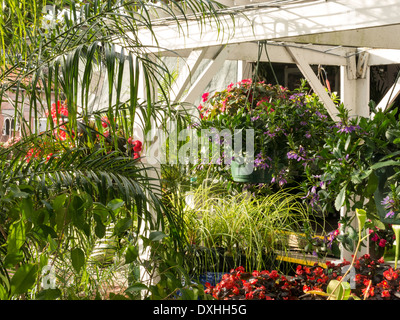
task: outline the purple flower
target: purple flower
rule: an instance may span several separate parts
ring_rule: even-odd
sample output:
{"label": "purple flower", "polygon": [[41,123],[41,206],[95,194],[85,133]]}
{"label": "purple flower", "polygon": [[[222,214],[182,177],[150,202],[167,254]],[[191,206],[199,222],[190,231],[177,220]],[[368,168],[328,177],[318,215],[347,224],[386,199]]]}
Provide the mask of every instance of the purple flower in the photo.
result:
{"label": "purple flower", "polygon": [[389,197],[391,196],[386,196],[381,202],[381,204],[385,206],[385,208],[389,209],[390,208],[393,206],[394,202],[394,200]]}
{"label": "purple flower", "polygon": [[386,214],[385,218],[393,218],[395,216],[395,212],[392,210],[391,210]]}
{"label": "purple flower", "polygon": [[354,131],[359,130],[361,129],[359,125],[348,125],[350,126],[345,125],[341,122],[340,122],[335,126],[340,129],[338,131],[338,132],[343,133],[350,133]]}

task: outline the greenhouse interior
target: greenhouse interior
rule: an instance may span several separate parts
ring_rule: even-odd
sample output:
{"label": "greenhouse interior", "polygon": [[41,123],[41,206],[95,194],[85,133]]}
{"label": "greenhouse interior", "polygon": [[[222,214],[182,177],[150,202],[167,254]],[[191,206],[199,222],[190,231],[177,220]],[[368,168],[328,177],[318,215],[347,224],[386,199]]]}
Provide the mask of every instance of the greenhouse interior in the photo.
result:
{"label": "greenhouse interior", "polygon": [[[276,300],[399,300],[400,204],[400,44],[395,37],[400,28],[400,0],[363,1],[351,0],[3,0],[0,12],[0,104],[0,300],[146,300],[159,301]],[[179,309],[169,308],[152,313],[170,315]]]}

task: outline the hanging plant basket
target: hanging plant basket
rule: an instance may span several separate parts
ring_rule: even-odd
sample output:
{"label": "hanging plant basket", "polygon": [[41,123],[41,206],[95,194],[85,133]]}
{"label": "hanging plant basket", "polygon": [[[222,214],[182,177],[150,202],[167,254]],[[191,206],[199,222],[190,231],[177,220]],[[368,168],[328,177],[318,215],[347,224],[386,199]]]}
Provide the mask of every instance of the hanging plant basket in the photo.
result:
{"label": "hanging plant basket", "polygon": [[253,168],[253,171],[249,172],[249,170],[245,164],[240,164],[236,161],[231,161],[231,171],[232,179],[236,182],[256,184],[259,183],[271,183],[272,174],[269,169]]}

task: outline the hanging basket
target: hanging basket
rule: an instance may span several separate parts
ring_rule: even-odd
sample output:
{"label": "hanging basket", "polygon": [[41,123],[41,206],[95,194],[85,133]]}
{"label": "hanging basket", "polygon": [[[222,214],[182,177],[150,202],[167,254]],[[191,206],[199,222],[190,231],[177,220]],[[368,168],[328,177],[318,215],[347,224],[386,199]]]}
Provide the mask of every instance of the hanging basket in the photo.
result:
{"label": "hanging basket", "polygon": [[254,184],[261,183],[270,183],[271,181],[272,175],[269,169],[265,169],[255,168],[251,171],[245,164],[240,164],[235,161],[231,161],[231,173],[232,177],[235,182],[248,183]]}

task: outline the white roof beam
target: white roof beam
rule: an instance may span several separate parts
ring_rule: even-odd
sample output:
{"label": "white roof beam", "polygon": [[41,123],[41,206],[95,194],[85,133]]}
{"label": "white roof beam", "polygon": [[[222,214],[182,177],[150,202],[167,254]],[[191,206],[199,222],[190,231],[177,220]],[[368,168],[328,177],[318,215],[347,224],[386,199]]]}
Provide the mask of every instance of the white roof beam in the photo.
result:
{"label": "white roof beam", "polygon": [[170,99],[173,102],[178,102],[181,98],[185,90],[191,81],[192,77],[194,73],[197,69],[204,57],[207,50],[203,49],[201,50],[195,50],[191,52],[187,59],[185,65],[187,66],[181,70],[178,77],[171,88]]}
{"label": "white roof beam", "polygon": [[366,51],[370,54],[369,63],[370,66],[379,65],[400,64],[400,50],[394,49],[366,49]]}
{"label": "white roof beam", "polygon": [[201,96],[205,89],[212,79],[214,75],[218,72],[227,58],[231,51],[235,49],[235,46],[231,46],[229,47],[223,47],[219,53],[215,56],[213,61],[207,66],[203,72],[196,81],[190,88],[188,92],[182,101],[192,103]]}
{"label": "white roof beam", "polygon": [[[311,64],[336,65],[347,65],[347,56],[355,53],[357,49],[351,48],[337,48],[333,52],[333,47],[313,45],[309,46],[304,46],[287,43],[268,43],[267,44],[268,57],[264,49],[260,58],[260,61],[269,61],[279,63],[295,63],[290,55],[285,48],[287,46],[292,46],[301,50],[304,50],[307,54],[307,61]],[[230,53],[227,59],[232,60],[257,61],[258,55],[258,42],[246,42],[232,45],[227,45],[227,47],[235,46],[235,50],[230,50]],[[187,57],[191,54],[192,50],[190,49],[185,49],[176,52],[168,51],[162,52],[162,55],[168,56]],[[208,48],[208,49],[204,56],[205,59],[213,59],[220,50],[221,46],[213,46]]]}
{"label": "white roof beam", "polygon": [[400,93],[400,78],[397,79],[397,80],[391,87],[376,107],[377,110],[385,111],[389,106],[393,103]]}
{"label": "white roof beam", "polygon": [[[284,6],[280,8],[247,8],[243,12],[245,16],[241,12],[237,12],[234,21],[227,17],[225,22],[221,22],[221,27],[218,32],[219,26],[213,23],[200,26],[197,21],[182,22],[187,24],[185,35],[171,22],[161,20],[153,22],[153,31],[157,35],[159,47],[167,48],[171,50],[186,49],[217,45],[223,43],[236,43],[263,40],[272,40],[301,39],[308,36],[308,40],[301,42],[320,43],[325,39],[325,44],[334,45],[344,45],[360,47],[359,43],[363,43],[362,47],[375,47],[379,44],[387,48],[400,47],[400,43],[393,40],[393,35],[398,33],[400,21],[400,1],[396,0],[367,1],[363,0],[337,0],[333,1],[316,1]],[[140,30],[139,36],[143,45],[157,45],[148,30]],[[385,28],[386,32],[382,32],[379,28]],[[355,36],[355,32],[361,32],[359,36]],[[375,33],[373,28],[378,28]]]}
{"label": "white roof beam", "polygon": [[337,110],[336,106],[333,102],[326,90],[310,66],[303,52],[296,48],[286,47],[286,48],[293,59],[296,63],[298,67],[307,80],[314,91],[319,97],[323,103],[333,120],[337,121],[338,119],[337,114]]}

